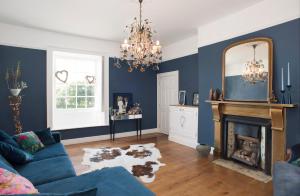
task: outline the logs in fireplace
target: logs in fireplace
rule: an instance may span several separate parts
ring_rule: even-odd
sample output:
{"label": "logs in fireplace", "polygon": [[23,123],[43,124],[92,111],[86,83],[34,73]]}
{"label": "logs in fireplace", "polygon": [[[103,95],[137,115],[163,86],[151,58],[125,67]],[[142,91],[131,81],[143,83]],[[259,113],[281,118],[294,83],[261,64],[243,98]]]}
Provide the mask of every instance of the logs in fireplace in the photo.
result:
{"label": "logs in fireplace", "polygon": [[225,116],[223,120],[224,120],[223,135],[223,145],[222,154],[223,158],[228,159],[239,162],[255,169],[264,171],[267,174],[271,174],[271,125],[269,120],[265,119],[231,116]]}

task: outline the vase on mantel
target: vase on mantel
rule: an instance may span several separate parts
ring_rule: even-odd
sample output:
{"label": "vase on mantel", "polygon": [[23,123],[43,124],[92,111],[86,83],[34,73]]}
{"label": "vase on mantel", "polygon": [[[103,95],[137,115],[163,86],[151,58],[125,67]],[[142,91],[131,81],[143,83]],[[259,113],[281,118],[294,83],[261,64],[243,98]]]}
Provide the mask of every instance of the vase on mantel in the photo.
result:
{"label": "vase on mantel", "polygon": [[16,97],[19,96],[19,95],[22,90],[23,89],[9,89],[11,94],[11,95]]}

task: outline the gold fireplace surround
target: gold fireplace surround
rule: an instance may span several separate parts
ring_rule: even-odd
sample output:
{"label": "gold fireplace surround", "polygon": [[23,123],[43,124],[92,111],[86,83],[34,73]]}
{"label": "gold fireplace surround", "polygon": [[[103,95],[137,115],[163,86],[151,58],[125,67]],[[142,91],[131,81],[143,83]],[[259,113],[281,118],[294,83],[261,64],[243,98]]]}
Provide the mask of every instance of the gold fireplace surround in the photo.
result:
{"label": "gold fireplace surround", "polygon": [[272,156],[271,154],[272,165],[277,161],[285,160],[286,150],[286,109],[296,107],[292,104],[279,104],[265,103],[243,102],[219,101],[212,101],[208,100],[207,102],[211,104],[213,114],[214,128],[214,141],[215,153],[220,154],[222,150],[222,126],[223,128],[222,121],[223,115],[229,115],[249,117],[253,117],[267,119],[271,119],[272,139]]}

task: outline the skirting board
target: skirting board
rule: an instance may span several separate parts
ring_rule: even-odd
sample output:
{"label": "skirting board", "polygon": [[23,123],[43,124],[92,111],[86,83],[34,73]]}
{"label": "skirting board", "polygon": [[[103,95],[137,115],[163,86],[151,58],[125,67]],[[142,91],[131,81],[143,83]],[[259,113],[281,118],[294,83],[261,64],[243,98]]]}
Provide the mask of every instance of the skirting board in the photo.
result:
{"label": "skirting board", "polygon": [[169,135],[168,139],[171,141],[184,145],[190,147],[194,149],[196,149],[197,145],[198,145],[200,144],[196,142],[198,141],[194,141],[186,138],[180,137],[179,137],[176,135]]}
{"label": "skirting board", "polygon": [[[87,137],[71,139],[61,140],[62,144],[67,145],[77,144],[84,143],[99,141],[104,140],[108,140],[110,139],[110,135],[108,133],[107,135],[103,135]],[[116,133],[115,135],[115,138],[119,138],[126,137],[134,136],[136,135],[136,131],[131,131],[129,132]],[[160,131],[156,128],[152,129],[148,129],[142,130],[142,134],[144,135],[145,134],[156,133],[160,133]]]}

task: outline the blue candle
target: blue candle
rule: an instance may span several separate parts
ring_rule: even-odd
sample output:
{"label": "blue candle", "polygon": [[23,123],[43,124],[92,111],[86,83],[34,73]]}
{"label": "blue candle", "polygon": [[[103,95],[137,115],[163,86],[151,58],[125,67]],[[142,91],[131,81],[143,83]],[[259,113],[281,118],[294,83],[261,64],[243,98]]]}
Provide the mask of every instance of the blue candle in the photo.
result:
{"label": "blue candle", "polygon": [[288,71],[287,82],[287,86],[290,86],[291,85],[290,80],[290,64],[288,61]]}
{"label": "blue candle", "polygon": [[284,70],[282,66],[281,73],[281,91],[284,91],[284,72],[283,74]]}

